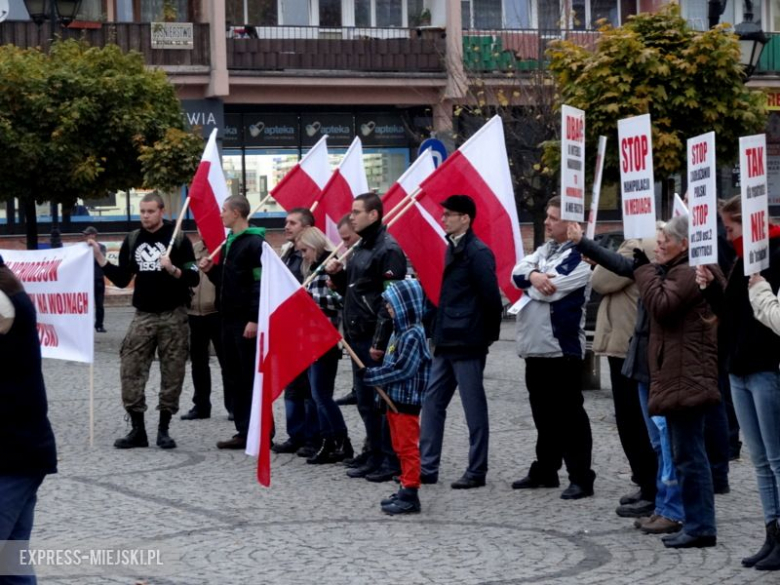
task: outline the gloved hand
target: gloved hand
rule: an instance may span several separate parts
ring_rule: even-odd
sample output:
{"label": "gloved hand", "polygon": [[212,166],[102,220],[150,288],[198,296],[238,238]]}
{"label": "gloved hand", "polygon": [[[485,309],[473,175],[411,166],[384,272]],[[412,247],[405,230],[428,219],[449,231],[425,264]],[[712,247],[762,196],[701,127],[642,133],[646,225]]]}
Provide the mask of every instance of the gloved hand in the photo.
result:
{"label": "gloved hand", "polygon": [[635,270],[640,267],[650,263],[649,258],[643,250],[639,248],[634,248],[633,251],[634,262],[633,266]]}

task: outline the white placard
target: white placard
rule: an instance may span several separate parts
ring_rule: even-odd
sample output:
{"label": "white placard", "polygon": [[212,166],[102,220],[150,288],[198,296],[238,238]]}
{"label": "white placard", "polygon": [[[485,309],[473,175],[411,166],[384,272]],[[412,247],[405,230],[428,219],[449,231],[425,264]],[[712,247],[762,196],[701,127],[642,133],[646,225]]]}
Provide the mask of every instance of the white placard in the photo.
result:
{"label": "white placard", "polygon": [[601,184],[603,171],[606,148],[607,136],[599,136],[597,155],[594,174],[594,179],[592,189],[592,198],[591,205],[586,232],[586,237],[592,240],[595,235],[595,229],[599,205]]}
{"label": "white placard", "polygon": [[766,134],[740,137],[740,172],[744,263],[744,274],[749,275],[759,272],[769,267],[768,206],[767,181]]}
{"label": "white placard", "polygon": [[570,106],[562,105],[561,128],[561,219],[580,222],[585,220],[585,203],[584,199],[585,183],[584,165],[585,161],[585,111]]}
{"label": "white placard", "polygon": [[715,264],[718,260],[716,170],[716,140],[714,132],[710,132],[687,140],[688,182],[689,260],[691,266]]}
{"label": "white placard", "polygon": [[651,119],[649,114],[618,120],[619,155],[624,232],[625,238],[636,238],[655,237],[656,228],[655,195],[653,168],[651,124]]}
{"label": "white placard", "polygon": [[[673,217],[684,215],[688,215],[689,213],[688,209],[684,202],[678,193],[674,193],[673,202]],[[690,161],[690,155],[688,160]]]}
{"label": "white placard", "polygon": [[85,242],[68,247],[42,250],[0,250],[5,263],[21,281],[25,290],[32,300],[37,313],[37,324],[42,357],[89,363],[93,362],[94,346],[94,258],[92,250]]}

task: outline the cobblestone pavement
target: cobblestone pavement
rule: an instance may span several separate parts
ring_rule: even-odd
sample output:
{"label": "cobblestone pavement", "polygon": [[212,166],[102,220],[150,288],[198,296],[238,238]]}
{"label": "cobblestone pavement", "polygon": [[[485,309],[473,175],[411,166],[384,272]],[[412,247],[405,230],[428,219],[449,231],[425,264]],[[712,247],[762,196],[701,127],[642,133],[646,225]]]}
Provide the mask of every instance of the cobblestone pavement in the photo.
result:
{"label": "cobblestone pavement", "polygon": [[[522,364],[513,351],[513,323],[507,322],[487,361],[486,380],[491,419],[490,469],[486,488],[455,492],[448,485],[466,469],[467,433],[458,398],[450,405],[439,484],[422,488],[423,513],[410,517],[386,517],[380,510],[378,502],[396,487],[347,478],[341,465],[313,466],[292,455],[272,455],[272,487],[264,490],[255,480],[255,461],[240,452],[217,451],[215,441],[232,436],[233,427],[221,409],[221,382],[215,381],[213,418],[202,421],[174,421],[170,431],[180,447],[166,452],[154,447],[119,452],[111,444],[127,430],[120,398],[118,348],[132,314],[129,308],[110,308],[106,320],[107,334],[96,334],[95,395],[95,443],[90,449],[88,438],[88,366],[47,359],[45,369],[52,423],[58,440],[60,473],[47,479],[40,490],[33,546],[151,548],[160,550],[165,567],[64,570],[39,566],[38,577],[43,584],[224,584],[383,584],[387,583],[492,585],[518,583],[774,583],[778,576],[740,567],[739,559],[761,546],[763,526],[753,472],[747,456],[731,465],[731,494],[717,496],[718,544],[714,549],[667,551],[658,537],[641,535],[614,512],[620,496],[631,491],[628,466],[621,451],[614,422],[606,361],[602,365],[602,390],[586,392],[586,407],[593,423],[596,497],[570,503],[559,499],[560,490],[512,491],[509,483],[523,475],[533,457],[535,434],[523,381]],[[363,435],[355,406],[343,408],[354,442],[360,445]],[[337,396],[349,388],[348,361],[341,361]],[[159,372],[154,371],[147,388],[150,405],[159,383]],[[188,374],[182,400],[182,411],[189,409],[192,387]],[[285,436],[282,400],[275,411],[280,436]],[[156,429],[156,413],[148,412],[147,427]]]}

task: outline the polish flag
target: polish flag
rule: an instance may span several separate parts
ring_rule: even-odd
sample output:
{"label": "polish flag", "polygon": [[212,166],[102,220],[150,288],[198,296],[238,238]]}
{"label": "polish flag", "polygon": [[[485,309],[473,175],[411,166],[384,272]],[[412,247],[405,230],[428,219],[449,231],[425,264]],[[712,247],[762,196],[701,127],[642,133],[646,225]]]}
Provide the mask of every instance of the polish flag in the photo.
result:
{"label": "polish flag", "polygon": [[[423,181],[435,171],[431,150],[425,150],[420,156],[387,192],[383,198],[383,205],[386,212],[385,221],[389,230],[409,258],[426,295],[438,307],[447,243],[446,236],[441,226],[417,200],[419,193],[415,193]],[[411,204],[410,194],[414,194],[415,203]]]}
{"label": "polish flag", "polygon": [[271,191],[272,197],[288,212],[294,208],[310,208],[315,201],[320,197],[323,189],[331,177],[331,173],[328,160],[327,135],[324,135],[315,145],[283,178]]}
{"label": "polish flag", "polygon": [[195,221],[207,248],[211,252],[219,248],[225,240],[225,230],[221,218],[221,209],[223,203],[229,194],[216,141],[218,130],[214,129],[209,138],[200,163],[192,182],[189,193],[190,205]]}
{"label": "polish flag", "polygon": [[473,198],[477,208],[477,215],[472,226],[475,234],[495,253],[498,285],[512,304],[520,299],[521,292],[512,285],[511,272],[524,255],[502,123],[498,116],[494,116],[473,136],[439,166],[434,173],[420,184],[424,196],[417,198],[433,217],[439,217],[442,212],[440,203],[450,195],[465,194]]}
{"label": "polish flag", "polygon": [[258,326],[256,369],[246,453],[258,458],[257,476],[260,483],[265,486],[270,486],[270,452],[273,402],[296,377],[340,341],[341,337],[330,321],[269,245],[264,242],[261,258],[263,273],[261,281]]}
{"label": "polish flag", "polygon": [[362,144],[359,138],[355,137],[340,165],[332,174],[327,184],[323,189],[314,212],[316,223],[325,234],[335,243],[340,243],[337,227],[338,223],[343,216],[351,211],[353,198],[369,191],[363,160]]}

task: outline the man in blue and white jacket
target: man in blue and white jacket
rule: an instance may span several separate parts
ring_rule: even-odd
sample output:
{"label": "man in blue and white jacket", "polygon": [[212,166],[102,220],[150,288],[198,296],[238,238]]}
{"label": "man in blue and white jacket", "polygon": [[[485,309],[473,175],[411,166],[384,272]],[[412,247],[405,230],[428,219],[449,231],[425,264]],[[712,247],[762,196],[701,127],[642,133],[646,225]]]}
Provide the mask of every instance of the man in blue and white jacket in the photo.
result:
{"label": "man in blue and white jacket", "polygon": [[548,202],[545,224],[548,241],[514,267],[512,276],[514,285],[525,292],[517,319],[517,354],[526,360],[526,381],[532,413],[537,432],[536,457],[526,477],[513,483],[512,488],[521,489],[559,486],[558,471],[565,461],[571,485],[560,495],[564,499],[578,499],[593,495],[594,473],[591,469],[592,437],[589,419],[583,405],[581,374],[585,348],[585,304],[589,296],[591,270],[573,243],[567,239],[568,221],[560,220],[561,203],[559,197],[554,197]]}

